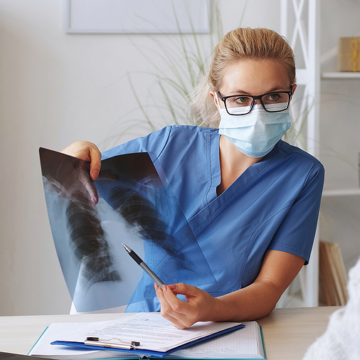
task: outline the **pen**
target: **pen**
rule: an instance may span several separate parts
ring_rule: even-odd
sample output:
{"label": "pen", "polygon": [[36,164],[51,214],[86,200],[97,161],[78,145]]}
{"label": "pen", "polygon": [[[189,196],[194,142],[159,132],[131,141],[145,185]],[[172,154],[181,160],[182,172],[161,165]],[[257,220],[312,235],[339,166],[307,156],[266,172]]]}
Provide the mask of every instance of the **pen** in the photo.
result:
{"label": "pen", "polygon": [[155,282],[162,290],[162,285],[164,284],[159,278],[143,261],[131,248],[126,245],[122,243],[123,246],[130,256],[136,261],[138,265],[143,268],[143,269]]}

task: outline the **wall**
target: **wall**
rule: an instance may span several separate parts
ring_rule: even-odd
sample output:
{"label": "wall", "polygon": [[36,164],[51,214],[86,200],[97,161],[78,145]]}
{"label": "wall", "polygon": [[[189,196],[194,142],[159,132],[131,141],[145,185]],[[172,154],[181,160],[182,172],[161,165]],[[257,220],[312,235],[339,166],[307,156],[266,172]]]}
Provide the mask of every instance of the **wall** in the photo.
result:
{"label": "wall", "polygon": [[[167,74],[169,70],[164,59],[157,53],[151,38],[143,35],[65,35],[63,28],[64,0],[0,0],[0,163],[2,174],[0,181],[0,315],[19,315],[68,313],[71,302],[60,270],[52,240],[46,212],[37,150],[40,146],[56,150],[60,150],[75,140],[87,140],[97,143],[102,151],[116,144],[147,133],[150,129],[143,121],[129,85],[127,74],[130,74],[140,98],[147,98],[155,83],[149,72],[153,71],[152,60]],[[357,155],[359,148],[359,104],[360,80],[332,80],[322,82],[321,158],[326,168],[327,187],[344,186],[357,186]],[[359,254],[358,247],[360,197],[351,199],[326,199],[322,207],[326,225],[322,238],[340,242],[349,268]],[[225,32],[239,26],[242,18],[242,26],[267,27],[279,31],[280,1],[252,0],[221,0],[220,5]],[[360,35],[358,23],[359,5],[355,0],[322,0],[321,53],[336,46],[339,36]],[[158,35],[154,38],[175,51],[179,40],[178,36]],[[336,69],[336,58],[324,63],[324,70]],[[209,48],[209,35],[200,35],[201,46]],[[155,122],[161,127],[164,122],[156,117]]]}
{"label": "wall", "polygon": [[[149,128],[139,121],[141,114],[135,110],[137,106],[126,77],[129,72],[139,96],[148,96],[148,90],[154,87],[154,79],[145,72],[154,71],[150,61],[154,61],[166,72],[165,60],[152,51],[153,43],[149,36],[103,35],[65,35],[63,27],[64,0],[0,0],[0,152],[1,175],[0,182],[1,195],[0,210],[0,315],[19,315],[68,313],[71,302],[60,270],[52,240],[46,212],[38,155],[39,146],[59,151],[75,140],[88,140],[100,145],[100,149],[104,150],[116,143],[125,141],[148,132]],[[222,0],[220,4],[225,31],[238,27],[243,13],[243,26],[266,27],[279,31],[279,1],[252,0],[245,9],[246,0]],[[157,35],[157,39],[170,48],[179,40],[177,36]],[[205,48],[209,42],[208,35],[201,35],[201,41]],[[138,49],[145,51],[147,59],[141,55]]]}

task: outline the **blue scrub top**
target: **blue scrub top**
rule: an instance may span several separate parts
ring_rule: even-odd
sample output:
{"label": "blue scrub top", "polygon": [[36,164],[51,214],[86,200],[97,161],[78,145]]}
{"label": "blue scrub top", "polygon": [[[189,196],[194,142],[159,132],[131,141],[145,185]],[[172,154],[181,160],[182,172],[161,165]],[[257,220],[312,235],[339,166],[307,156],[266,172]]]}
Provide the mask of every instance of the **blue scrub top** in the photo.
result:
{"label": "blue scrub top", "polygon": [[[219,197],[215,191],[221,180],[219,153],[219,137],[218,129],[176,125],[166,127],[145,137],[136,139],[107,151],[102,154],[102,159],[128,153],[149,152],[155,165],[159,162],[181,207],[215,277],[216,282],[199,287],[214,296],[224,295],[247,286],[254,282],[260,270],[265,252],[269,250],[277,250],[287,252],[303,258],[305,265],[308,263],[315,234],[324,179],[324,168],[318,160],[302,150],[283,141],[279,141],[271,152],[260,161],[252,165],[227,189]],[[160,307],[159,301],[156,298],[128,306],[127,311],[159,311]]]}

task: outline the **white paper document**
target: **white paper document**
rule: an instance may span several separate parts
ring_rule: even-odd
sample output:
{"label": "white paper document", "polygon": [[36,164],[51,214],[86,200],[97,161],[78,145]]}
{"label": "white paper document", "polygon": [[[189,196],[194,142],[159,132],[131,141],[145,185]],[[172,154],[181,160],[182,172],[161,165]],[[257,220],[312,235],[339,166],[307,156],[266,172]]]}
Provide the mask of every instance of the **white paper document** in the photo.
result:
{"label": "white paper document", "polygon": [[250,322],[243,322],[245,328],[211,339],[211,341],[202,342],[191,346],[182,350],[176,351],[170,355],[174,357],[195,358],[203,359],[208,358],[241,359],[243,358],[252,359],[265,359],[259,325],[254,321]]}
{"label": "white paper document", "polygon": [[[125,342],[136,341],[141,342],[137,348],[164,352],[187,343],[235,326],[241,324],[232,322],[200,322],[184,330],[180,330],[175,327],[158,313],[138,313],[108,321],[85,323],[52,323],[28,355],[56,358],[60,359],[71,358],[75,359],[85,358],[89,359],[122,358],[139,357],[134,349],[134,354],[105,350],[87,350],[55,345],[49,345],[55,340],[83,342],[87,337],[97,337],[105,341],[110,341],[115,338]],[[261,336],[259,346],[259,326],[254,322],[250,322],[248,327],[213,339],[171,354],[171,356],[188,357],[216,357],[227,358],[235,353],[245,354],[249,358],[250,353],[262,355]],[[238,335],[231,338],[229,336],[236,333]],[[238,344],[240,338],[242,343]]]}

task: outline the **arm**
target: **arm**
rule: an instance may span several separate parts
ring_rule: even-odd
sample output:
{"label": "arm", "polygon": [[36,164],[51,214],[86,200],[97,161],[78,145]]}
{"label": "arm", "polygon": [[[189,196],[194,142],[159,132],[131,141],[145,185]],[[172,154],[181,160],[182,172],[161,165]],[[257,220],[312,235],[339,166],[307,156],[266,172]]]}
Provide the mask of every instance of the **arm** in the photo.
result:
{"label": "arm", "polygon": [[[251,285],[229,294],[216,298],[196,287],[182,284],[171,285],[163,287],[164,291],[156,289],[161,305],[161,313],[176,326],[182,329],[191,325],[198,321],[205,321],[209,320],[218,321],[236,320],[241,321],[257,319],[266,315],[272,311],[281,295],[298,273],[304,263],[308,261],[315,233],[324,179],[324,167],[315,160],[311,168],[307,171],[307,161],[298,163],[304,166],[304,171],[308,172],[304,183],[299,194],[286,215],[266,251],[260,271],[256,279]],[[176,294],[185,294],[186,302],[176,299]]]}
{"label": "arm", "polygon": [[[258,319],[270,313],[274,308],[281,295],[290,284],[300,270],[304,263],[304,259],[298,256],[289,253],[273,250],[266,252],[260,272],[255,281],[247,287],[226,295],[215,298],[203,291],[193,286],[182,284],[163,286],[163,290],[155,286],[157,294],[161,304],[161,314],[178,328],[183,329],[190,326],[198,321],[245,321]],[[182,301],[177,298],[175,294],[185,294],[187,302]]]}

